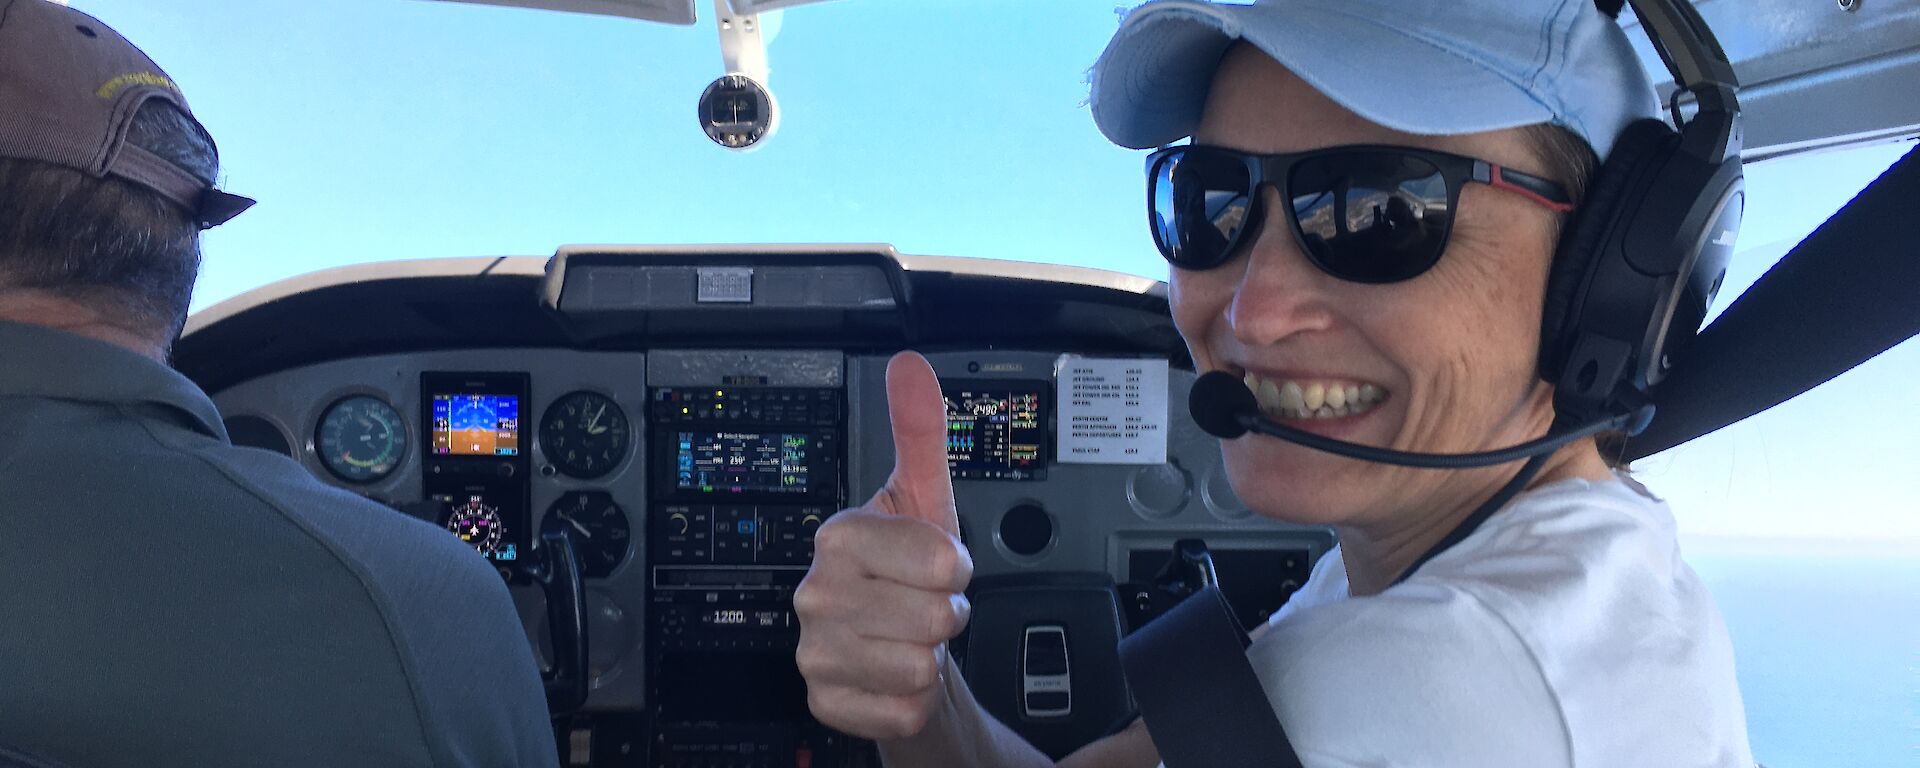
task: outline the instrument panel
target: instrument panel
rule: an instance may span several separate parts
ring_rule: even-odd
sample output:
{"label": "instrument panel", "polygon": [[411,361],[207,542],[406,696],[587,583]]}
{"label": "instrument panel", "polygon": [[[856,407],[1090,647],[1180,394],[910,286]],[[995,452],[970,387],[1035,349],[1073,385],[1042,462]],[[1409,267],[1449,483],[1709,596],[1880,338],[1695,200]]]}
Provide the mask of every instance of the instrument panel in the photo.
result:
{"label": "instrument panel", "polygon": [[[799,629],[789,603],[812,558],[812,535],[835,511],[868,498],[890,473],[893,459],[884,381],[887,354],[813,350],[665,350],[621,352],[556,349],[475,349],[372,356],[288,369],[234,385],[213,396],[228,419],[260,420],[289,436],[294,458],[318,477],[444,527],[498,567],[520,606],[530,640],[546,659],[541,593],[516,575],[536,531],[551,518],[576,530],[588,589],[591,686],[571,765],[877,765],[868,746],[813,723],[792,657]],[[947,449],[964,536],[974,555],[977,583],[1055,572],[1098,573],[1125,591],[1179,538],[1203,536],[1238,564],[1288,557],[1288,579],[1332,544],[1325,532],[1258,521],[1234,498],[1220,471],[1217,444],[1167,406],[1164,462],[1119,464],[1064,461],[1059,352],[951,351],[928,354],[942,380],[947,407]],[[1004,711],[988,708],[1021,728],[1043,728],[1091,715],[1083,710]],[[1300,580],[1261,585],[1239,597],[1253,617],[1275,608]],[[1169,371],[1166,402],[1183,405],[1190,372]],[[972,654],[983,665],[995,657],[982,647]]]}

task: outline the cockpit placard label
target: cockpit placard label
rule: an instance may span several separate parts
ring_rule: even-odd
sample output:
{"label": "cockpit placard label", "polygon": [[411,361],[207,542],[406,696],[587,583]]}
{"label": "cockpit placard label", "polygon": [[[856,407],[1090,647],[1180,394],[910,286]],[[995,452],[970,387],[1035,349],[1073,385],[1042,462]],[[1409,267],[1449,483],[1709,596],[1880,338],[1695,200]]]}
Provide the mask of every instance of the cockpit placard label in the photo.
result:
{"label": "cockpit placard label", "polygon": [[696,303],[751,303],[753,299],[753,268],[729,268],[703,267],[697,269]]}
{"label": "cockpit placard label", "polygon": [[1115,464],[1160,464],[1166,462],[1168,433],[1168,363],[1164,360],[1138,359],[1098,359],[1063,354],[1056,363],[1059,445],[1056,459],[1062,463]]}

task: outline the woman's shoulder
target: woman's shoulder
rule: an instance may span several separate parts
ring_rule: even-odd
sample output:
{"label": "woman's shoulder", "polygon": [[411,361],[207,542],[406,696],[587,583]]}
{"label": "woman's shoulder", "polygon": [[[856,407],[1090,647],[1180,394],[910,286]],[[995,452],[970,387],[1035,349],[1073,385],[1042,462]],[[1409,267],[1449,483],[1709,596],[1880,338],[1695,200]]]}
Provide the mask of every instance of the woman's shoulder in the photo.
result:
{"label": "woman's shoulder", "polygon": [[1318,562],[1307,585],[1273,617],[1268,630],[1283,624],[1301,624],[1293,630],[1317,638],[1348,631],[1393,634],[1384,624],[1404,623],[1429,630],[1498,626],[1523,639],[1532,634],[1532,622],[1562,623],[1570,617],[1550,614],[1593,614],[1596,606],[1616,605],[1630,595],[1639,606],[1685,603],[1705,598],[1697,579],[1680,556],[1673,519],[1664,502],[1627,477],[1613,481],[1566,480],[1530,491],[1490,518],[1473,535],[1428,562],[1404,582],[1376,595],[1350,600],[1339,546]]}
{"label": "woman's shoulder", "polygon": [[1408,595],[1389,593],[1304,607],[1271,623],[1248,651],[1251,662],[1298,752],[1330,765],[1405,764],[1411,756],[1433,765],[1570,765],[1568,725],[1548,680],[1514,630],[1468,593],[1429,591]]}
{"label": "woman's shoulder", "polygon": [[[1409,580],[1375,596],[1322,603],[1288,613],[1264,632],[1249,653],[1275,701],[1330,700],[1347,716],[1417,716],[1394,708],[1419,707],[1421,728],[1515,723],[1550,734],[1585,762],[1622,765],[1654,753],[1636,747],[1628,732],[1648,734],[1646,748],[1686,754],[1745,747],[1745,732],[1727,632],[1705,588],[1680,556],[1672,519],[1664,503],[1632,481],[1556,483],[1523,495],[1460,545],[1431,561]],[[1706,717],[1706,730],[1725,729],[1702,741],[1700,731],[1676,732],[1670,725]],[[1313,721],[1327,708],[1292,715]],[[1729,764],[1709,757],[1695,764]]]}
{"label": "woman's shoulder", "polygon": [[1542,632],[1591,638],[1622,631],[1649,631],[1667,625],[1691,623],[1700,613],[1713,611],[1710,598],[1681,555],[1674,518],[1667,504],[1625,475],[1610,481],[1569,480],[1550,484],[1523,494],[1458,545],[1434,558],[1403,584],[1382,594],[1390,602],[1432,603],[1444,595],[1462,594],[1512,626],[1523,639],[1540,642]]}

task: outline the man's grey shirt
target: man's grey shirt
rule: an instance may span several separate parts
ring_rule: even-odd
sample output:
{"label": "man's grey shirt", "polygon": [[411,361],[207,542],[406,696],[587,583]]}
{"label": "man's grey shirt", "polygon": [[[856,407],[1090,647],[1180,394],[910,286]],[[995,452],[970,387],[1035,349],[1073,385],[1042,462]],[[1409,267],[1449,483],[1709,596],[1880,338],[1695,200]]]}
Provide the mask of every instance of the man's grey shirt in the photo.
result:
{"label": "man's grey shirt", "polygon": [[323,483],[283,455],[230,445],[216,409],[199,387],[165,365],[113,345],[34,326],[0,322],[0,744],[74,766],[184,765],[551,766],[558,760],[533,654],[502,580],[473,550],[445,531]]}

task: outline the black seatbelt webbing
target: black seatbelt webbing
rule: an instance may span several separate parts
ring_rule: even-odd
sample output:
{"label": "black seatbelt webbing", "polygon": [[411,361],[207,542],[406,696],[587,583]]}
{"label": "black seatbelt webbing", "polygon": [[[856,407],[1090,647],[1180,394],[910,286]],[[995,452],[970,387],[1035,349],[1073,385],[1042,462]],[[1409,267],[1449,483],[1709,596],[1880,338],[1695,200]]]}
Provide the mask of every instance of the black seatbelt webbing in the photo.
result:
{"label": "black seatbelt webbing", "polygon": [[1124,639],[1120,645],[1120,660],[1152,739],[1166,768],[1300,768],[1300,763],[1245,653],[1249,640],[1217,587],[1207,586]]}
{"label": "black seatbelt webbing", "polygon": [[[1167,768],[1301,768],[1301,763],[1245,655],[1250,640],[1217,585],[1208,585],[1121,641],[1120,661],[1144,722]],[[1468,515],[1393,582],[1396,586],[1411,577],[1421,566],[1474,533],[1483,522],[1517,496],[1540,471],[1551,453],[1531,457],[1503,487]]]}

